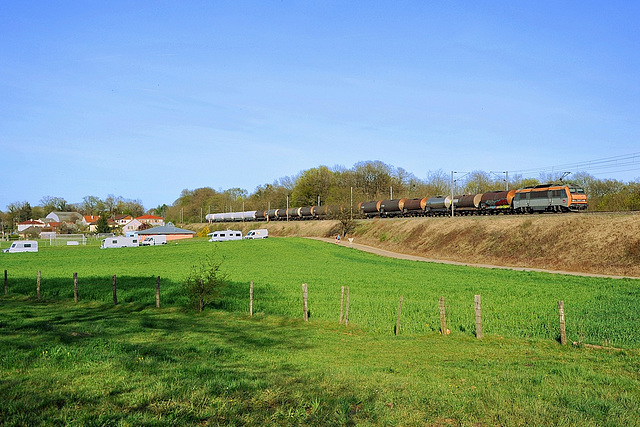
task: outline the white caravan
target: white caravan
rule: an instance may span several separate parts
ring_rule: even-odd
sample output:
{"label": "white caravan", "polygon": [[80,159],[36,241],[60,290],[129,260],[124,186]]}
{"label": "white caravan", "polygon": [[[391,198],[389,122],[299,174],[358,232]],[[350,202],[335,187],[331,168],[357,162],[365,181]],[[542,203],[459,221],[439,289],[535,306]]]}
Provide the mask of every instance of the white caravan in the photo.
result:
{"label": "white caravan", "polygon": [[156,235],[152,236],[148,236],[144,238],[140,244],[142,246],[147,246],[160,245],[167,244],[167,239],[165,235]]}
{"label": "white caravan", "polygon": [[9,248],[3,250],[2,252],[10,253],[27,252],[38,252],[38,241],[24,240],[26,241],[19,241],[13,242]]}
{"label": "white caravan", "polygon": [[212,237],[208,240],[211,242],[221,241],[236,240],[241,240],[243,237],[241,231],[233,230],[227,230],[223,231],[217,231],[207,234]]}
{"label": "white caravan", "polygon": [[139,245],[138,237],[128,237],[119,236],[115,237],[110,237],[102,240],[100,248],[113,248],[134,247],[138,247]]}
{"label": "white caravan", "polygon": [[268,230],[266,229],[258,229],[254,230],[250,230],[244,238],[247,239],[259,239],[268,238]]}

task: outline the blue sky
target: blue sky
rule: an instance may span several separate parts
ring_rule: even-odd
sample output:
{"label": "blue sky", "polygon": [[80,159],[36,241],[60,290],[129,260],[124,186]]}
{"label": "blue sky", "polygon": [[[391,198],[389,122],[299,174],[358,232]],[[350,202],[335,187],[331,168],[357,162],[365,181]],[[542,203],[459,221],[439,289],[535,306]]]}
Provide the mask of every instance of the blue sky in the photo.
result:
{"label": "blue sky", "polygon": [[[241,187],[252,193],[256,187],[319,165],[351,167],[361,160],[379,160],[425,178],[429,171],[524,171],[537,177],[538,169],[640,153],[640,3],[607,1],[554,2],[420,1],[252,1],[16,2],[0,0],[0,144],[3,162],[0,184],[0,210],[16,200],[37,204],[43,196],[62,197],[74,204],[89,194],[102,198],[112,195],[141,200],[146,208],[176,201],[183,189]],[[630,165],[590,171],[597,177],[632,181],[640,177],[640,157]]]}

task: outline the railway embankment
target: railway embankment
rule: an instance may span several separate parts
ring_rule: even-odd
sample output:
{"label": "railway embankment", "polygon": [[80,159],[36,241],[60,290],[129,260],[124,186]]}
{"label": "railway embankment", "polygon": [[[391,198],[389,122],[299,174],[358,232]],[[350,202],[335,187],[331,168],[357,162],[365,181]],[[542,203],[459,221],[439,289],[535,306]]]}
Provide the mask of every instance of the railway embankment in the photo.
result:
{"label": "railway embankment", "polygon": [[[358,220],[352,235],[354,242],[395,252],[434,259],[473,264],[479,264],[632,277],[640,277],[640,214],[540,214],[528,215],[466,217],[444,217]],[[333,237],[340,230],[338,221],[291,221],[263,223],[259,226],[269,229],[270,236]],[[245,232],[258,224],[215,224],[210,226],[212,230],[230,227]],[[202,229],[205,224],[193,225],[196,230]]]}

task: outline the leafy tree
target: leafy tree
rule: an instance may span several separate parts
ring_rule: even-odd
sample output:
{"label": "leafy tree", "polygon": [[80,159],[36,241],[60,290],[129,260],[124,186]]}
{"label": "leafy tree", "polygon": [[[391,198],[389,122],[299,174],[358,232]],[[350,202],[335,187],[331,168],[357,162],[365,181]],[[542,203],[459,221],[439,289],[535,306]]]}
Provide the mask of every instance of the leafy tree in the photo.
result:
{"label": "leafy tree", "polygon": [[250,196],[245,204],[245,208],[248,210],[265,210],[270,207],[273,209],[286,207],[287,195],[291,194],[293,187],[289,187],[291,183],[289,178],[281,178],[280,181],[275,181],[271,184],[257,187],[255,192]]}
{"label": "leafy tree", "polygon": [[166,204],[158,205],[158,206],[152,210],[152,213],[157,216],[164,217],[165,217],[168,206]]}
{"label": "leafy tree", "polygon": [[316,205],[318,196],[326,203],[333,189],[334,181],[334,173],[325,166],[320,167],[307,170],[301,173],[295,181],[294,187],[292,191],[292,204],[295,206],[311,206]]}
{"label": "leafy tree", "polygon": [[63,222],[59,226],[58,230],[59,234],[73,234],[77,232],[78,230],[77,226],[74,224]]}
{"label": "leafy tree", "polygon": [[353,218],[352,212],[348,209],[341,209],[335,211],[331,216],[331,218],[339,222],[339,233],[344,237],[351,233],[355,230],[356,224]]}
{"label": "leafy tree", "polygon": [[391,176],[392,172],[392,167],[380,161],[368,161],[364,162],[360,162],[354,165],[354,174],[356,185],[363,193],[368,200],[373,200],[388,197],[392,182]]}
{"label": "leafy tree", "polygon": [[40,203],[46,215],[54,211],[62,212],[67,211],[68,207],[68,203],[64,198],[48,196],[44,196],[40,201]]}
{"label": "leafy tree", "polygon": [[144,214],[145,210],[140,200],[133,200],[127,199],[122,201],[122,206],[121,213],[130,215],[135,218]]}
{"label": "leafy tree", "polygon": [[468,175],[466,179],[466,183],[463,190],[465,194],[473,194],[484,193],[490,191],[503,190],[504,188],[500,182],[496,183],[489,173],[482,171],[473,171]]}
{"label": "leafy tree", "polygon": [[100,215],[96,225],[96,232],[99,233],[110,233],[111,231],[108,221],[107,215],[106,212],[104,212],[100,214]]}
{"label": "leafy tree", "polygon": [[427,176],[426,185],[427,192],[426,190],[425,196],[441,196],[446,195],[450,193],[451,183],[450,176],[441,169],[434,172],[429,171]]}
{"label": "leafy tree", "polygon": [[201,312],[206,307],[219,302],[221,295],[221,291],[225,283],[227,276],[221,272],[220,268],[222,264],[222,260],[216,260],[214,255],[209,255],[197,264],[193,265],[189,274],[185,279],[183,283],[182,290],[187,299],[190,306]]}
{"label": "leafy tree", "polygon": [[540,180],[533,178],[524,178],[520,175],[516,175],[510,178],[510,188],[515,188],[515,189],[535,186],[540,184]]}
{"label": "leafy tree", "polygon": [[31,239],[39,238],[41,232],[39,228],[40,227],[34,227],[32,226],[23,231],[23,235],[24,234],[26,238]]}
{"label": "leafy tree", "polygon": [[17,223],[29,220],[32,216],[32,209],[29,203],[25,201],[26,202],[15,202],[8,205],[8,213],[10,218],[13,223]]}
{"label": "leafy tree", "polygon": [[86,215],[96,215],[100,212],[105,211],[105,205],[103,201],[99,198],[95,196],[83,196],[83,201],[80,206],[80,212]]}

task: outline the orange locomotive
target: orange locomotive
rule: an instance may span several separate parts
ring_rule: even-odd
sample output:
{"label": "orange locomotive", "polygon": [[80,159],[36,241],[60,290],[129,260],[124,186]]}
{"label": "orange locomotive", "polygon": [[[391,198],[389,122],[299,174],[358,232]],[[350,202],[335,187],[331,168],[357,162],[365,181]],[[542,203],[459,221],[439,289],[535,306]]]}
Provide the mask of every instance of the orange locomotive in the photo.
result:
{"label": "orange locomotive", "polygon": [[517,190],[514,197],[512,209],[517,213],[550,212],[562,212],[586,210],[588,205],[586,195],[582,188],[571,187],[567,185],[538,185]]}

